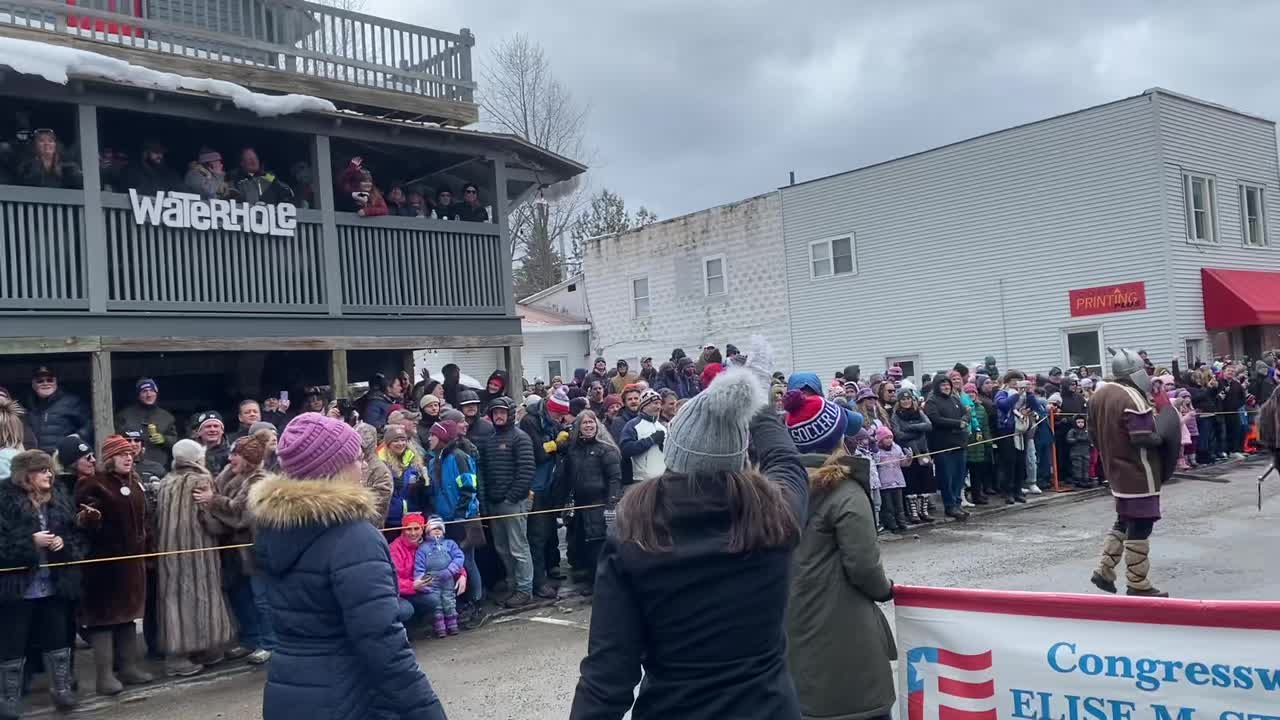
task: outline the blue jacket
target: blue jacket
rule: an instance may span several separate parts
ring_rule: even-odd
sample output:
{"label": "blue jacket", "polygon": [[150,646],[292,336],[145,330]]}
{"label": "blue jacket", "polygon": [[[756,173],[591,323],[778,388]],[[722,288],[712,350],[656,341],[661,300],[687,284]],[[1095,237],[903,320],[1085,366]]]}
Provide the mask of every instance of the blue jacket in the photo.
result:
{"label": "blue jacket", "polygon": [[418,578],[427,575],[432,575],[433,581],[430,592],[435,592],[447,585],[451,585],[462,571],[465,561],[465,556],[455,541],[445,538],[438,541],[428,537],[423,540],[415,554],[414,577]]}
{"label": "blue jacket", "polygon": [[995,394],[995,403],[997,411],[995,425],[995,431],[998,436],[1014,432],[1015,428],[1015,418],[1013,412],[1017,405],[1020,395],[1021,394],[1007,390],[1001,390]]}
{"label": "blue jacket", "polygon": [[267,587],[266,593],[278,642],[269,668],[263,698],[264,720],[355,720],[365,718],[412,718],[416,720],[446,720],[444,710],[417,661],[402,624],[398,620],[398,595],[396,577],[386,542],[372,523],[377,520],[371,495],[359,484],[274,477],[258,482],[250,492],[249,506],[255,525],[255,557]]}
{"label": "blue jacket", "polygon": [[467,519],[476,517],[479,513],[479,501],[476,491],[476,471],[475,460],[457,446],[445,449],[443,463],[437,453],[432,453],[428,459],[428,468],[434,500],[435,513],[447,522],[457,519]]}

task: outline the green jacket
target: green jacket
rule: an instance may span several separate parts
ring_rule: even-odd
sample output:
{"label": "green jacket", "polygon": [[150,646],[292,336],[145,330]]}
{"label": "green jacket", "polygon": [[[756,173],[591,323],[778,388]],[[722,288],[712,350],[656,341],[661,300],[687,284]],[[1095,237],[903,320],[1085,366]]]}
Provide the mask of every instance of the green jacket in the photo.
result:
{"label": "green jacket", "polygon": [[898,655],[890,626],[877,604],[892,599],[892,586],[881,565],[869,483],[869,462],[864,458],[845,457],[837,480],[829,481],[814,473],[828,457],[809,453],[801,458],[810,474],[809,517],[799,545],[793,554],[791,592],[787,615],[788,663],[800,700],[803,718],[817,720],[861,720],[890,714],[895,701],[894,679],[890,664]]}
{"label": "green jacket", "polygon": [[[128,426],[138,426],[143,432],[144,459],[158,463],[167,470],[170,468],[170,458],[172,447],[179,440],[174,416],[169,412],[157,406],[144,406],[136,401],[118,412],[115,419],[116,431],[123,432]],[[148,427],[154,424],[163,442],[158,444],[153,442]]]}
{"label": "green jacket", "polygon": [[970,442],[966,450],[966,462],[970,464],[992,463],[992,442],[978,442],[982,440],[990,440],[992,436],[992,430],[989,417],[985,406],[980,402],[975,402],[973,408],[973,417],[978,430],[970,434]]}

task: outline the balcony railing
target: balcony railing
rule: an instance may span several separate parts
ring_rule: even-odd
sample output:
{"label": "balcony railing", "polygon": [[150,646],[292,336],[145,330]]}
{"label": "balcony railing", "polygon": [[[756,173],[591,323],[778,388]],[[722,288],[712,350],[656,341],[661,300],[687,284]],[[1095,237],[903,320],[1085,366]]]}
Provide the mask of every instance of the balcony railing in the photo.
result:
{"label": "balcony railing", "polygon": [[[90,266],[83,191],[0,186],[0,311],[90,311],[90,285],[96,281],[106,286],[106,313],[206,314],[371,315],[465,316],[504,315],[504,286],[511,281],[509,268],[502,267],[502,246],[498,225],[411,218],[364,218],[339,212],[327,230],[319,210],[299,210],[296,230],[290,238],[222,230],[197,230],[137,224],[127,195],[102,193],[102,207],[106,264],[102,267]],[[326,257],[337,258],[337,274],[327,273]]]}
{"label": "balcony railing", "polygon": [[312,78],[448,101],[473,103],[475,86],[470,57],[475,38],[467,31],[449,33],[299,0],[0,0],[0,24],[65,34],[133,49],[287,72]]}

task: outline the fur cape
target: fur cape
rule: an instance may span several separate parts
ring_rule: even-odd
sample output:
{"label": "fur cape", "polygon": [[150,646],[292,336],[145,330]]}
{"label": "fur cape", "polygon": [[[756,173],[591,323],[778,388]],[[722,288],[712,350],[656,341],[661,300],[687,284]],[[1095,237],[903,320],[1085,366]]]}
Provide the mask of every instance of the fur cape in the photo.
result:
{"label": "fur cape", "polygon": [[227,528],[194,502],[193,491],[202,486],[213,487],[213,478],[203,466],[175,460],[174,470],[165,477],[158,492],[157,511],[157,551],[205,551],[158,557],[156,594],[158,651],[166,656],[185,655],[226,646],[235,639],[236,631],[223,593],[221,553],[216,550]]}
{"label": "fur cape", "polygon": [[[100,470],[95,475],[78,480],[75,490],[75,505],[87,505],[98,510],[102,517],[88,531],[92,549],[86,556],[90,559],[136,555],[147,553],[149,531],[144,490],[135,473],[123,478]],[[80,624],[89,628],[99,628],[130,623],[143,616],[146,597],[146,568],[144,559],[89,563],[82,567],[82,598],[79,609]]]}
{"label": "fur cape", "polygon": [[[258,467],[243,475],[236,474],[228,465],[219,474],[212,486],[216,493],[205,509],[209,516],[222,525],[221,544],[251,544],[253,540],[248,504],[249,490],[267,476],[262,468]],[[228,587],[235,585],[242,575],[254,575],[254,562],[252,548],[242,548],[235,551],[234,561],[225,563],[227,574],[224,581]]]}
{"label": "fur cape", "polygon": [[249,492],[248,505],[255,525],[284,529],[316,525],[334,526],[360,518],[375,524],[380,520],[372,493],[357,480],[350,480],[339,477],[323,479],[296,480],[282,475],[269,477],[253,486]]}

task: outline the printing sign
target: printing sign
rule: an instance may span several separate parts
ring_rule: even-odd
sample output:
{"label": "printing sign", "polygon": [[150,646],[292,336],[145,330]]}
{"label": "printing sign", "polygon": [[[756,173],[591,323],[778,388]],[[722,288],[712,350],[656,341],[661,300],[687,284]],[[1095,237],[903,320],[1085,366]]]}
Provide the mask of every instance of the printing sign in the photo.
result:
{"label": "printing sign", "polygon": [[1139,281],[1098,287],[1074,290],[1069,290],[1070,314],[1074,317],[1130,311],[1143,310],[1147,308],[1147,302],[1144,282]]}
{"label": "printing sign", "polygon": [[294,237],[297,225],[297,208],[290,204],[256,204],[220,199],[204,200],[197,194],[161,191],[153,196],[142,196],[131,188],[129,193],[135,223],[179,229],[208,230],[224,230],[282,237]]}
{"label": "printing sign", "polygon": [[1277,720],[1280,716],[1280,602],[1238,602],[1154,599],[1117,596],[1046,594],[897,586],[894,597],[900,658],[899,683],[900,718],[907,720]]}

